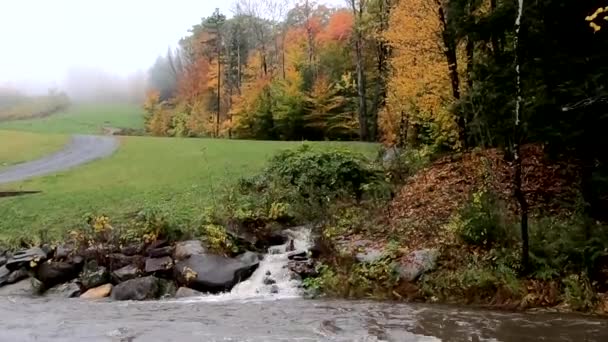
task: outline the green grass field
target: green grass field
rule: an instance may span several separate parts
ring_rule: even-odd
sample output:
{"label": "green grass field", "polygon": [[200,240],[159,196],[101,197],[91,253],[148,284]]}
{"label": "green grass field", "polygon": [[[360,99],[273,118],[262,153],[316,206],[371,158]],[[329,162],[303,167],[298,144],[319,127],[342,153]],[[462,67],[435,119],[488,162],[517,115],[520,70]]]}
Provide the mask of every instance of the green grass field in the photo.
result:
{"label": "green grass field", "polygon": [[0,129],[45,133],[67,134],[71,133],[92,134],[101,134],[103,127],[126,128],[143,128],[143,117],[144,113],[142,109],[136,105],[128,104],[73,104],[65,111],[48,116],[49,117],[4,122],[0,122]]}
{"label": "green grass field", "polygon": [[25,132],[5,131],[0,129],[0,169],[15,164],[35,159],[59,150],[68,142],[70,136],[64,135],[49,134],[45,135]]}
{"label": "green grass field", "polygon": [[[13,238],[40,229],[47,229],[51,237],[59,237],[82,221],[83,216],[88,213],[105,213],[116,220],[143,208],[160,206],[170,210],[176,217],[189,219],[196,218],[204,208],[212,204],[218,191],[241,176],[252,174],[263,167],[268,157],[280,150],[300,146],[299,142],[284,142],[136,137],[123,137],[121,141],[121,147],[113,156],[61,173],[14,184],[0,185],[0,190],[41,190],[41,194],[0,199],[0,239]],[[358,143],[310,143],[318,148],[339,146],[355,150],[372,156],[377,149],[377,145]]]}

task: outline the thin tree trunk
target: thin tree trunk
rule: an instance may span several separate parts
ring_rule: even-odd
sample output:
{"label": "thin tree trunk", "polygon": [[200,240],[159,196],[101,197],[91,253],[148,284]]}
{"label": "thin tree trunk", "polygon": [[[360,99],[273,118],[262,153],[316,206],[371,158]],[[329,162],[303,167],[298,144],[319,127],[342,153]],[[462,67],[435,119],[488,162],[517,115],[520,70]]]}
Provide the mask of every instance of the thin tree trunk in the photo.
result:
{"label": "thin tree trunk", "polygon": [[217,59],[218,57],[217,66],[218,77],[217,88],[217,107],[216,126],[216,137],[219,137],[220,124],[221,104],[221,55],[219,52],[219,48],[218,50],[218,54]]}
{"label": "thin tree trunk", "polygon": [[363,5],[360,0],[358,8],[357,9],[356,0],[350,0],[351,7],[355,18],[355,43],[356,63],[357,83],[358,103],[359,101],[358,111],[360,138],[361,141],[367,141],[368,139],[367,104],[366,97],[366,82],[363,63],[363,40],[360,27],[363,14]]}

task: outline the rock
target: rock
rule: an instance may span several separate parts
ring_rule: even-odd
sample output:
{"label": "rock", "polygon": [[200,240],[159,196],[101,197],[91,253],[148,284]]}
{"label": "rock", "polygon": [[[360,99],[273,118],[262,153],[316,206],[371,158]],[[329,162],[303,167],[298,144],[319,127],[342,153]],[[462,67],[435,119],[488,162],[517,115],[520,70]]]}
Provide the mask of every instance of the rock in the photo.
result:
{"label": "rock", "polygon": [[288,252],[292,252],[296,250],[295,249],[294,241],[292,238],[289,242],[289,243],[286,248],[287,253]]}
{"label": "rock", "polygon": [[174,282],[169,280],[163,279],[159,279],[159,289],[158,298],[162,299],[175,297],[177,290],[177,288]]}
{"label": "rock", "polygon": [[134,265],[128,265],[126,266],[121,268],[113,272],[112,273],[112,280],[117,283],[123,282],[132,279],[139,277],[142,273],[141,269],[138,267]]}
{"label": "rock", "polygon": [[6,284],[13,284],[18,282],[29,277],[29,273],[27,269],[23,268],[20,269],[15,271],[14,271],[8,276],[6,280]]}
{"label": "rock", "polygon": [[7,258],[4,256],[0,256],[0,267],[5,265],[7,261]]}
{"label": "rock", "polygon": [[112,299],[117,300],[138,300],[155,299],[159,297],[160,283],[159,279],[153,276],[148,276],[141,278],[135,278],[119,284],[115,286],[112,292]]}
{"label": "rock", "polygon": [[67,262],[53,261],[41,263],[37,270],[36,274],[36,278],[42,282],[47,289],[61,283],[67,282],[77,277],[80,270],[80,266]]}
{"label": "rock", "polygon": [[236,259],[246,264],[251,264],[249,265],[258,264],[260,259],[260,258],[258,254],[250,251],[247,251],[242,254],[236,257]]}
{"label": "rock", "polygon": [[[41,295],[46,289],[46,288],[43,283],[39,280],[35,278],[31,277],[29,279],[32,290],[33,295]],[[27,280],[22,280],[22,282],[25,281]]]}
{"label": "rock", "polygon": [[90,289],[98,287],[102,285],[110,282],[110,275],[106,267],[101,266],[96,268],[92,267],[87,267],[87,269],[81,273],[80,277],[80,281],[84,289]]}
{"label": "rock", "polygon": [[415,251],[402,258],[396,266],[396,269],[401,279],[410,282],[415,281],[421,274],[432,270],[436,267],[436,263],[439,253],[436,249],[424,249]]}
{"label": "rock", "polygon": [[63,244],[56,247],[55,254],[54,258],[58,260],[65,260],[73,254],[75,249],[74,249],[73,245],[69,244]]}
{"label": "rock", "polygon": [[[305,251],[295,251],[288,253],[288,256],[287,256],[289,260],[305,260],[307,255],[307,252]],[[305,259],[300,259],[303,258]]]}
{"label": "rock", "polygon": [[204,254],[206,251],[202,245],[201,241],[197,240],[191,240],[187,241],[183,241],[176,243],[175,247],[174,256],[174,260],[182,260],[187,258],[193,255]]}
{"label": "rock", "polygon": [[30,279],[25,279],[13,284],[7,285],[0,288],[0,296],[32,296],[38,293],[35,289]]}
{"label": "rock", "polygon": [[2,286],[7,283],[8,277],[10,276],[11,272],[6,266],[0,266],[0,286]]}
{"label": "rock", "polygon": [[144,263],[144,257],[139,255],[128,256],[118,253],[113,253],[108,256],[108,266],[110,270],[116,270],[131,264],[135,265],[139,267],[142,267]]}
{"label": "rock", "polygon": [[175,295],[176,298],[197,297],[199,297],[204,295],[203,293],[186,287],[180,287],[177,291]]}
{"label": "rock", "polygon": [[278,284],[277,286],[276,284],[271,286],[270,291],[271,294],[275,294],[279,293],[279,289]]}
{"label": "rock", "polygon": [[80,294],[80,298],[89,299],[98,299],[108,297],[111,293],[113,288],[112,284],[105,284],[88,290],[81,295]]}
{"label": "rock", "polygon": [[313,260],[297,261],[293,260],[289,261],[287,266],[289,270],[297,275],[302,279],[307,279],[305,278],[313,277],[317,275],[316,266]]}
{"label": "rock", "polygon": [[400,157],[402,153],[402,149],[395,147],[391,147],[385,151],[382,157],[382,161],[385,166],[389,166],[392,165],[397,162]]}
{"label": "rock", "polygon": [[270,276],[271,275],[271,271],[269,270],[267,270],[265,274],[266,276]]}
{"label": "rock", "polygon": [[7,261],[5,266],[12,271],[25,267],[30,268],[39,264],[47,259],[47,252],[40,248],[37,247],[26,250],[24,250],[14,253]]}
{"label": "rock", "polygon": [[149,244],[146,250],[146,254],[151,250],[167,246],[169,244],[167,240],[156,240]]}
{"label": "rock", "polygon": [[275,282],[277,281],[272,278],[268,276],[263,279],[263,284],[266,285],[271,285],[277,283]]}
{"label": "rock", "polygon": [[173,255],[174,249],[172,246],[164,246],[166,247],[161,247],[153,249],[149,249],[148,252],[148,256],[152,258],[159,258]]}
{"label": "rock", "polygon": [[81,293],[81,290],[78,284],[72,282],[70,283],[66,283],[57,285],[51,288],[45,292],[45,296],[51,297],[64,298],[70,298],[79,297]]}
{"label": "rock", "polygon": [[216,293],[219,292],[228,291],[239,282],[248,278],[258,266],[259,261],[252,258],[250,254],[246,256],[241,256],[241,260],[210,254],[204,254],[202,255],[192,255],[187,259],[178,262],[175,268],[175,277],[179,284],[199,291]]}
{"label": "rock", "polygon": [[381,259],[384,255],[383,251],[379,249],[371,248],[365,248],[365,250],[356,254],[355,257],[356,260],[363,263],[372,263],[377,261]]}
{"label": "rock", "polygon": [[41,248],[46,254],[46,258],[49,259],[53,258],[53,257],[55,253],[55,248],[52,246],[48,244],[45,244],[41,246]]}
{"label": "rock", "polygon": [[168,256],[157,258],[147,258],[145,264],[145,272],[149,274],[152,273],[165,273],[169,272],[170,273],[173,268],[174,264],[172,258]]}
{"label": "rock", "polygon": [[143,244],[139,243],[135,243],[129,245],[122,248],[120,252],[126,256],[132,256],[140,254],[143,252],[144,248]]}

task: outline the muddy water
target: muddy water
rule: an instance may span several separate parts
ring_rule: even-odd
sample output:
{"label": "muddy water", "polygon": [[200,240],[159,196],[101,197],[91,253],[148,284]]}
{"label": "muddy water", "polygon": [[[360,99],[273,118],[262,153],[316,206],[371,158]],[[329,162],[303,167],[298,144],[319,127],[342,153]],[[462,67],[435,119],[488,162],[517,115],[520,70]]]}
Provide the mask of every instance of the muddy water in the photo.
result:
{"label": "muddy water", "polygon": [[261,341],[599,341],[608,341],[608,321],[586,317],[545,314],[515,314],[439,306],[370,302],[288,299],[272,300],[265,299],[249,300],[205,301],[194,299],[186,301],[132,302],[89,302],[77,299],[67,300],[50,300],[0,297],[0,341]]}

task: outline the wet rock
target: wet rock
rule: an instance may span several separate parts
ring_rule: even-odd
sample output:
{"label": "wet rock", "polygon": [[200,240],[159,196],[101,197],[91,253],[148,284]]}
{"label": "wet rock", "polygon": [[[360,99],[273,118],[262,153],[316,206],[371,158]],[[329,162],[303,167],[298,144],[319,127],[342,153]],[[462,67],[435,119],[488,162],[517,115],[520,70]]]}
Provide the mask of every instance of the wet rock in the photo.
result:
{"label": "wet rock", "polygon": [[176,298],[196,297],[204,296],[202,295],[204,294],[200,292],[186,287],[180,287],[177,291],[175,295]]}
{"label": "wet rock", "polygon": [[43,283],[45,288],[50,288],[58,284],[62,283],[67,282],[77,277],[80,270],[80,266],[67,262],[52,261],[40,264],[36,272],[36,278]]}
{"label": "wet rock", "polygon": [[256,253],[249,251],[247,251],[243,253],[236,257],[236,259],[246,264],[258,264],[260,259],[259,255]]}
{"label": "wet rock", "polygon": [[70,244],[62,244],[58,246],[57,247],[55,251],[54,259],[61,260],[65,260],[73,254],[75,250],[74,246]]}
{"label": "wet rock", "polygon": [[277,283],[275,282],[277,281],[272,278],[268,276],[263,279],[263,284],[266,285],[271,285]]}
{"label": "wet rock", "polygon": [[292,238],[289,242],[289,243],[286,248],[287,253],[288,252],[292,252],[296,250],[295,249],[294,241]]}
{"label": "wet rock", "polygon": [[112,284],[105,284],[88,290],[81,295],[80,294],[80,298],[87,299],[98,299],[108,297],[111,293],[113,288]]}
{"label": "wet rock", "polygon": [[201,241],[197,240],[191,240],[187,241],[183,241],[179,242],[175,245],[174,258],[177,260],[182,260],[187,258],[193,255],[204,254],[206,251],[202,245]]}
{"label": "wet rock", "polygon": [[272,285],[270,289],[270,293],[272,294],[276,294],[279,293],[279,289],[278,285]]}
{"label": "wet rock", "polygon": [[33,285],[31,279],[25,279],[13,284],[7,285],[0,288],[0,296],[32,296],[37,294],[38,292]]}
{"label": "wet rock", "polygon": [[46,254],[47,259],[52,259],[55,253],[55,248],[52,246],[48,244],[45,244],[40,247]]}
{"label": "wet rock", "polygon": [[270,270],[267,270],[265,274],[266,276],[270,276],[271,274]]}
{"label": "wet rock", "polygon": [[128,265],[112,272],[112,280],[117,283],[123,282],[132,279],[139,277],[142,273],[141,269],[135,265]]}
{"label": "wet rock", "polygon": [[166,247],[161,247],[153,249],[148,250],[148,256],[152,258],[159,258],[173,255],[174,249],[172,246],[164,246]]}
{"label": "wet rock", "polygon": [[6,280],[6,284],[13,284],[18,282],[29,277],[29,273],[27,269],[23,268],[20,269],[15,271],[9,274]]}
{"label": "wet rock", "polygon": [[23,267],[31,267],[39,264],[47,259],[47,252],[40,248],[36,247],[27,250],[23,250],[15,253],[8,259],[5,266],[12,271],[19,269]]}
{"label": "wet rock", "polygon": [[172,271],[174,264],[172,258],[168,256],[157,258],[147,258],[145,264],[145,272],[149,274],[152,273],[169,273]]}
{"label": "wet rock", "polygon": [[160,280],[153,276],[147,276],[147,277],[132,279],[117,285],[114,288],[111,295],[113,300],[140,300],[155,299],[159,297],[160,293]]}
{"label": "wet rock", "polygon": [[170,245],[169,244],[167,240],[155,240],[147,247],[146,252],[150,251],[151,250],[163,247]]}
{"label": "wet rock", "polygon": [[317,275],[316,266],[313,260],[297,261],[293,260],[289,261],[287,266],[290,271],[297,275],[302,279],[307,279],[305,278],[313,277]]}
{"label": "wet rock", "polygon": [[288,257],[289,260],[303,260],[307,259],[307,252],[305,251],[292,251],[294,252],[290,252],[287,257]]}
{"label": "wet rock", "polygon": [[384,166],[387,167],[393,165],[398,162],[400,157],[402,153],[402,149],[395,147],[391,147],[384,152],[382,156],[382,161]]}
{"label": "wet rock", "polygon": [[7,258],[4,256],[0,256],[0,267],[5,265],[7,261]]}
{"label": "wet rock", "polygon": [[162,299],[175,297],[177,290],[177,288],[174,282],[169,280],[163,279],[159,279],[159,287],[158,298]]}
{"label": "wet rock", "polygon": [[132,256],[140,254],[143,252],[144,248],[143,244],[139,243],[134,243],[129,245],[122,248],[121,249],[120,253],[126,256]]}
{"label": "wet rock", "polygon": [[81,293],[81,290],[78,284],[72,282],[70,283],[66,283],[57,285],[51,288],[45,292],[45,296],[51,297],[62,298],[70,298],[79,297]]}
{"label": "wet rock", "polygon": [[436,267],[436,263],[439,253],[436,249],[424,249],[415,251],[402,258],[395,267],[401,279],[410,282],[415,280],[424,273],[432,270]]}
{"label": "wet rock", "polygon": [[110,270],[115,270],[119,269],[128,265],[137,265],[138,267],[142,267],[144,263],[144,258],[139,255],[127,256],[123,254],[119,253],[113,253],[108,256],[108,266]]}
{"label": "wet rock", "polygon": [[106,267],[101,266],[99,267],[89,267],[81,273],[80,278],[81,283],[83,288],[88,289],[94,288],[110,282],[110,274]]}
{"label": "wet rock", "polygon": [[193,255],[188,258],[177,263],[175,269],[175,277],[179,284],[199,291],[215,293],[219,292],[228,291],[239,282],[247,279],[257,267],[259,263],[256,256],[255,260],[249,255],[238,259],[234,259],[216,255],[208,254],[201,255]]}
{"label": "wet rock", "polygon": [[0,266],[0,286],[2,286],[7,283],[8,278],[11,272],[9,269],[4,266]]}
{"label": "wet rock", "polygon": [[356,254],[355,257],[356,260],[363,263],[372,263],[377,261],[384,257],[384,253],[381,249],[371,248],[366,248],[362,251]]}

